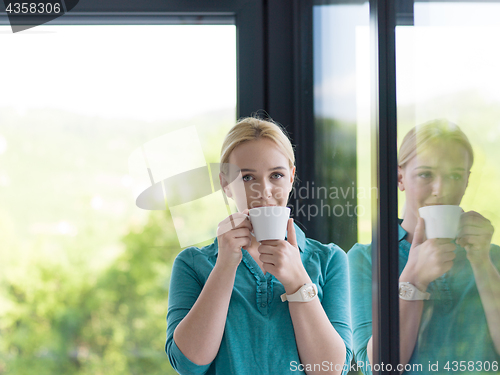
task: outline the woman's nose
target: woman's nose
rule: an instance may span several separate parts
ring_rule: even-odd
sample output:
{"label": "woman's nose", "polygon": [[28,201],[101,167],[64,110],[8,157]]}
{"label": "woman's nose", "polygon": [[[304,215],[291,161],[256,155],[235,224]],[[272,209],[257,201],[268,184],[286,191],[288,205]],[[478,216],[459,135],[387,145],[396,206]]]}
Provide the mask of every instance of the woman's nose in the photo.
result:
{"label": "woman's nose", "polygon": [[272,191],[271,187],[267,187],[264,192],[265,195],[263,195],[267,198],[271,198],[272,196]]}
{"label": "woman's nose", "polygon": [[272,186],[271,184],[267,182],[262,182],[264,183],[260,184],[260,188],[259,190],[262,198],[270,198],[272,195]]}
{"label": "woman's nose", "polygon": [[446,179],[442,176],[437,176],[434,181],[433,184],[433,189],[432,194],[436,197],[440,198],[445,195],[446,189]]}

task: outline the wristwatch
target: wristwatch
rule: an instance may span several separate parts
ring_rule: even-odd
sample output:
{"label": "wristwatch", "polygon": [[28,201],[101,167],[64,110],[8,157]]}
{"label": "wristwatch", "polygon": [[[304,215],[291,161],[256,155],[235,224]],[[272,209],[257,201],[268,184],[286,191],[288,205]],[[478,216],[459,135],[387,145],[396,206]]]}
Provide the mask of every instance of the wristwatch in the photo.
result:
{"label": "wristwatch", "polygon": [[404,300],[411,300],[409,301],[417,300],[429,300],[430,296],[430,293],[420,291],[417,287],[412,284],[408,282],[399,282],[399,297]]}
{"label": "wristwatch", "polygon": [[282,302],[287,300],[290,302],[308,302],[312,300],[317,297],[318,291],[317,286],[313,283],[306,283],[296,292],[292,294],[288,295],[285,293],[281,295]]}

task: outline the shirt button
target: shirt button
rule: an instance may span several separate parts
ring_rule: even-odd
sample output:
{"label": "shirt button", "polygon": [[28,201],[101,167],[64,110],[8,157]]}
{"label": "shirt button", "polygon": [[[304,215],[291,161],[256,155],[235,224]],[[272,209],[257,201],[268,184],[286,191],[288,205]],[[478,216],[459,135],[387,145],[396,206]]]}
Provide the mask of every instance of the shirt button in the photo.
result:
{"label": "shirt button", "polygon": [[260,307],[261,306],[263,308],[264,308],[268,305],[265,303],[261,303]]}

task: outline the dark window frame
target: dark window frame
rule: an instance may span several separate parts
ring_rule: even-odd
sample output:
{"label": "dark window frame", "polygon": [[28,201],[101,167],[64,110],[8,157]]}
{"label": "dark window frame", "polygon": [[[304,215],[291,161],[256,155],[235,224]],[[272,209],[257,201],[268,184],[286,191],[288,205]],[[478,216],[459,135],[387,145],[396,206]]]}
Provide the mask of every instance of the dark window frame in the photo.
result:
{"label": "dark window frame", "polygon": [[[399,275],[398,236],[397,164],[397,121],[396,98],[396,68],[395,45],[396,10],[397,0],[370,0],[371,67],[372,99],[372,180],[377,185],[378,197],[372,198],[372,291],[373,359],[374,364],[386,364],[385,368],[373,371],[374,374],[399,374],[397,367],[399,360],[399,309],[398,282]],[[392,365],[392,371],[387,370],[388,363]]]}

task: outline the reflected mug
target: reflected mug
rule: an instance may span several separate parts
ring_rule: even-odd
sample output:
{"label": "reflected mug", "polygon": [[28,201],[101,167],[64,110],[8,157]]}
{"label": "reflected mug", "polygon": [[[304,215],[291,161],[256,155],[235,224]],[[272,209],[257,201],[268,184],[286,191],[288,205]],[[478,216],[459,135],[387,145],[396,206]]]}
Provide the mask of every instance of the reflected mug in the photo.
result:
{"label": "reflected mug", "polygon": [[425,231],[427,239],[438,238],[448,238],[455,239],[458,233],[460,218],[463,211],[460,206],[450,205],[433,205],[419,208],[419,215],[425,220]]}

